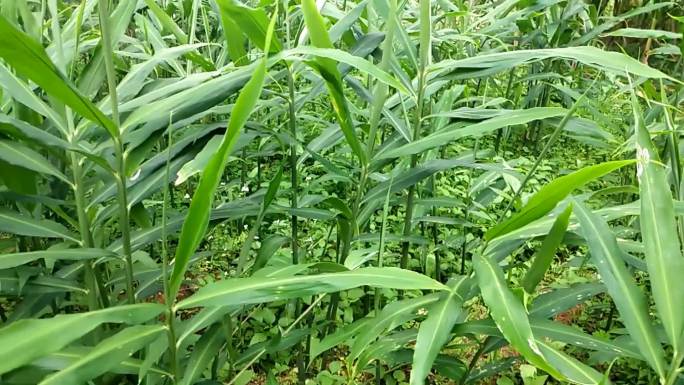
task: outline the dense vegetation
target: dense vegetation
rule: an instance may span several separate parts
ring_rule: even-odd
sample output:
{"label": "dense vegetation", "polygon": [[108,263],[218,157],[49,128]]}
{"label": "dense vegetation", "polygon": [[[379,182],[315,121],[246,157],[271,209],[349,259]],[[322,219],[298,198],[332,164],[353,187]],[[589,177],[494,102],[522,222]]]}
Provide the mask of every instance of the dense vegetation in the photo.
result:
{"label": "dense vegetation", "polygon": [[294,0],[0,0],[0,384],[381,384],[684,384],[684,203],[680,137],[684,115],[684,9],[681,3],[590,0]]}

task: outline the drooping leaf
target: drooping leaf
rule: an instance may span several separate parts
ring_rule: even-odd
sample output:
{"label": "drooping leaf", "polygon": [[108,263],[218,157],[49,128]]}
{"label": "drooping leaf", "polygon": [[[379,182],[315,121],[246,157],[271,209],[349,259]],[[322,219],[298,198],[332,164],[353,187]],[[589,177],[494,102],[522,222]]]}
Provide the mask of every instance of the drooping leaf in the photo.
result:
{"label": "drooping leaf", "polygon": [[215,324],[205,332],[195,345],[194,349],[186,366],[180,385],[192,385],[199,378],[210,363],[215,359],[218,352],[225,340],[225,335],[220,324]]}
{"label": "drooping leaf", "polygon": [[279,300],[340,291],[362,286],[367,286],[408,290],[445,290],[445,286],[426,276],[411,271],[390,267],[381,268],[363,268],[345,272],[286,277],[268,278],[256,277],[228,279],[208,285],[202,288],[195,294],[177,304],[176,308],[180,309],[199,306],[223,306],[269,302]]}
{"label": "drooping leaf", "polygon": [[102,341],[85,355],[65,368],[49,376],[40,383],[40,385],[79,385],[106,372],[115,367],[128,358],[133,353],[145,346],[166,329],[163,325],[156,325],[146,326],[139,325],[126,328],[114,335]]}
{"label": "drooping leaf", "polygon": [[41,45],[36,42],[29,36],[19,30],[0,15],[0,56],[20,74],[36,83],[48,93],[56,98],[82,116],[106,129],[113,138],[119,136],[118,129],[111,120],[107,117],[89,100],[78,92],[76,87],[60,72],[47,55]]}
{"label": "drooping leaf", "polygon": [[376,158],[381,159],[396,158],[420,153],[430,149],[443,146],[457,139],[472,136],[481,136],[493,132],[498,129],[509,126],[529,123],[531,121],[566,115],[568,110],[556,107],[536,107],[528,109],[513,111],[502,115],[493,117],[484,121],[463,127],[448,126],[441,130],[425,137],[409,143],[398,148],[379,153]]}
{"label": "drooping leaf", "polygon": [[[317,57],[314,61],[310,63],[321,75],[325,81],[331,97],[331,102],[341,129],[345,137],[353,152],[363,164],[367,163],[368,157],[361,145],[361,143],[356,133],[351,113],[346,99],[340,74],[335,63],[332,59],[324,57]],[[320,14],[314,0],[302,0],[302,10],[304,17],[305,24],[309,31],[309,37],[313,46],[320,48],[333,48],[333,46],[325,26],[324,20]]]}
{"label": "drooping leaf", "polygon": [[51,175],[63,181],[69,185],[73,184],[68,177],[64,174],[39,153],[24,145],[16,141],[12,142],[5,140],[0,140],[0,159],[14,165],[26,168],[37,172],[43,174]]}
{"label": "drooping leaf", "polygon": [[144,322],[159,315],[164,310],[164,306],[156,304],[147,303],[112,307],[107,309],[68,315],[59,315],[52,318],[38,319],[25,319],[17,321],[0,329],[0,345],[4,347],[0,351],[0,374],[27,364],[38,358],[58,351],[67,345],[93,330],[102,323],[117,323],[136,324]]}
{"label": "drooping leaf", "polygon": [[476,56],[464,59],[444,60],[432,66],[433,76],[443,76],[453,79],[465,79],[489,75],[507,70],[513,67],[531,63],[546,59],[563,59],[577,61],[590,66],[619,75],[629,74],[649,78],[671,78],[662,72],[650,67],[623,53],[606,51],[595,47],[587,46],[524,50],[517,50]]}
{"label": "drooping leaf", "polygon": [[0,209],[0,230],[8,233],[20,235],[53,238],[61,238],[73,241],[77,243],[80,242],[76,234],[74,234],[62,225],[53,221],[42,219],[36,219],[5,209]]}

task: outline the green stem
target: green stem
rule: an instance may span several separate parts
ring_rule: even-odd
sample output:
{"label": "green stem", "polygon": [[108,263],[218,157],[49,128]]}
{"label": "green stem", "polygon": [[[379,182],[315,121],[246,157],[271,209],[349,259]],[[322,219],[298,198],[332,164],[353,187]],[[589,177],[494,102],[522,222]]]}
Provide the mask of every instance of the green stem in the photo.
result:
{"label": "green stem", "polygon": [[[70,157],[74,183],[74,193],[79,226],[79,230],[82,242],[82,246],[86,248],[92,248],[94,244],[90,227],[90,223],[86,211],[85,197],[83,188],[82,175],[82,170],[79,162],[79,158],[76,154],[72,152]],[[88,303],[88,309],[91,311],[98,309],[98,301],[97,278],[91,261],[84,261],[84,278],[88,293],[87,297]],[[105,293],[100,294],[105,296]]]}
{"label": "green stem", "polygon": [[[413,136],[412,141],[419,140],[422,123],[426,81],[427,81],[427,68],[430,59],[431,41],[431,5],[429,0],[420,0],[420,62],[418,70],[418,92],[416,104],[416,112],[414,118]],[[406,202],[406,209],[404,221],[403,233],[404,237],[408,237],[411,232],[414,206],[415,184],[409,187]],[[404,269],[408,267],[408,261],[409,243],[406,239],[402,244],[400,264],[400,267]],[[418,154],[412,154],[410,162],[410,168],[413,169],[417,166],[418,158]]]}
{"label": "green stem", "polygon": [[[288,105],[289,109],[288,124],[293,143],[290,146],[290,162],[291,184],[292,188],[291,197],[291,207],[294,209],[298,207],[298,180],[297,165],[296,122],[295,99],[295,90],[294,81],[290,67],[287,65],[287,76],[289,96],[289,101]],[[292,260],[293,264],[299,264],[298,249],[298,218],[294,213],[291,217],[291,242]]]}
{"label": "green stem", "polygon": [[162,216],[161,220],[162,232],[162,278],[165,304],[167,305],[166,319],[169,356],[169,364],[173,378],[173,384],[177,383],[179,376],[177,353],[177,340],[175,330],[175,313],[173,308],[174,300],[170,294],[168,266],[169,268],[169,257],[167,235],[166,229],[167,227],[167,214],[166,209],[168,205],[169,197],[169,190],[168,182],[170,174],[170,167],[172,140],[171,129],[172,116],[170,117],[168,129],[167,150],[167,156],[165,168],[165,188],[163,193]]}
{"label": "green stem", "polygon": [[672,385],[676,384],[679,377],[682,371],[681,365],[684,358],[684,354],[676,353],[672,361],[670,370],[669,370],[664,382],[662,383],[665,385]]}
{"label": "green stem", "polygon": [[[119,132],[113,139],[117,167],[116,170],[117,196],[119,208],[119,224],[122,237],[122,242],[123,250],[126,266],[126,287],[128,303],[132,304],[135,303],[135,295],[133,281],[133,266],[130,236],[130,226],[127,195],[126,176],[126,156],[123,141]],[[118,108],[118,101],[115,69],[113,59],[113,47],[110,33],[108,15],[108,0],[99,0],[99,15],[107,82],[112,112],[112,119],[118,131],[120,124],[120,120]]]}

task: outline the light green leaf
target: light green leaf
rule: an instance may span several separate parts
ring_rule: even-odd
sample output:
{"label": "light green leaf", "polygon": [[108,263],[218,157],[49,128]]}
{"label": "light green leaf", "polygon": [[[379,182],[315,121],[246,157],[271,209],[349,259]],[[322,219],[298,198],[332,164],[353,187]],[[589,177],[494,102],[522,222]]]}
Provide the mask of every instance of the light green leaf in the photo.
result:
{"label": "light green leaf", "polygon": [[222,306],[270,302],[278,300],[301,297],[318,294],[336,292],[362,286],[408,290],[445,290],[446,286],[426,276],[411,271],[390,267],[381,268],[363,268],[350,271],[301,276],[267,278],[257,277],[228,279],[210,284],[202,288],[195,294],[177,304],[176,308],[180,309],[199,306]]}
{"label": "light green leaf", "polygon": [[534,256],[534,260],[523,280],[522,285],[525,290],[531,294],[539,283],[543,279],[544,275],[553,262],[553,258],[557,249],[563,240],[569,223],[569,219],[572,212],[572,205],[568,205],[564,211],[557,217],[548,235],[544,240],[540,248]]}
{"label": "light green leaf", "polygon": [[532,331],[526,311],[519,298],[515,296],[507,286],[503,271],[491,258],[485,255],[481,255],[473,257],[473,265],[483,299],[489,309],[492,318],[508,342],[529,362],[560,380],[565,379],[556,369],[549,364],[534,337]]}
{"label": "light green leaf", "polygon": [[[237,30],[243,33],[257,46],[261,49],[271,52],[277,52],[281,50],[281,44],[275,37],[267,38],[268,30],[269,20],[263,8],[252,8],[243,4],[236,0],[216,0],[221,12],[221,19],[227,18],[240,28]],[[267,49],[265,45],[268,39],[271,39],[271,43]],[[232,35],[230,40],[228,40],[228,44],[235,44]]]}
{"label": "light green leaf", "polygon": [[636,100],[633,101],[636,127],[637,178],[639,182],[640,198],[640,225],[646,263],[656,308],[670,342],[677,352],[681,352],[683,340],[684,324],[684,308],[682,304],[684,297],[684,258],[681,251],[672,196],[666,170],[659,161],[658,156],[642,117]]}
{"label": "light green leaf", "polygon": [[425,379],[429,373],[438,355],[442,348],[449,340],[451,336],[451,331],[462,312],[463,298],[459,290],[468,284],[471,279],[464,277],[460,277],[448,286],[452,287],[449,292],[443,293],[440,301],[429,308],[427,317],[420,325],[417,337],[414,351],[410,376],[410,385],[421,385],[425,383]]}
{"label": "light green leaf", "polygon": [[60,371],[45,378],[39,385],[80,385],[116,367],[133,353],[145,346],[161,333],[165,331],[165,327],[161,325],[145,326],[138,325],[129,327],[102,341],[85,355]]}
{"label": "light green leaf", "polygon": [[80,241],[77,235],[71,232],[62,225],[53,221],[41,219],[36,219],[5,209],[0,208],[0,231],[8,232],[12,234],[51,238],[61,238],[79,243]]}
{"label": "light green leaf", "polygon": [[648,307],[646,299],[627,269],[621,257],[621,253],[615,237],[604,220],[592,212],[579,202],[575,202],[575,214],[580,222],[582,233],[588,244],[591,255],[605,285],[616,306],[629,333],[646,360],[661,377],[665,375],[664,352],[657,339],[648,314]]}
{"label": "light green leaf", "polygon": [[442,130],[415,141],[409,143],[398,148],[379,153],[376,158],[381,159],[396,158],[420,153],[430,149],[443,146],[457,139],[472,136],[481,136],[495,131],[501,128],[514,125],[526,124],[532,121],[554,117],[563,116],[567,114],[567,110],[562,108],[554,107],[536,107],[528,109],[512,111],[507,114],[497,116],[478,123],[458,128],[452,125],[447,127]]}
{"label": "light green leaf", "polygon": [[484,236],[488,241],[517,229],[543,216],[551,210],[572,191],[582,186],[592,180],[600,177],[624,166],[634,163],[631,159],[623,161],[615,161],[607,162],[583,168],[568,175],[557,178],[543,187],[533,196],[528,201],[521,211],[490,229]]}
{"label": "light green leaf", "polygon": [[117,254],[107,250],[92,248],[85,248],[81,249],[46,250],[26,252],[5,254],[0,255],[0,269],[7,269],[29,263],[38,259],[55,260],[88,260],[103,257],[117,257]]}
{"label": "light green leaf", "polygon": [[88,333],[103,323],[117,323],[136,324],[144,322],[157,316],[164,310],[164,306],[156,304],[145,303],[141,304],[118,306],[107,309],[82,313],[56,316],[52,318],[19,320],[0,329],[0,346],[4,346],[0,351],[0,374],[27,364],[40,357],[59,351],[67,345]]}
{"label": "light green leaf", "polygon": [[626,28],[622,28],[602,35],[605,36],[610,36],[621,37],[634,38],[657,39],[682,39],[681,33],[678,33],[669,31],[650,29]]}
{"label": "light green leaf", "polygon": [[[41,358],[31,363],[32,366],[53,370],[61,370],[80,360],[89,355],[93,348],[80,346],[78,347],[71,347]],[[139,373],[140,369],[143,365],[143,361],[133,358],[129,358],[122,361],[108,370],[113,373],[126,374],[135,374]],[[164,376],[171,376],[169,373],[157,367],[151,366],[146,370],[152,373]]]}
{"label": "light green leaf", "polygon": [[28,147],[16,141],[0,140],[0,159],[14,165],[26,168],[40,173],[54,176],[71,186],[72,183],[66,175],[65,175],[40,154]]}

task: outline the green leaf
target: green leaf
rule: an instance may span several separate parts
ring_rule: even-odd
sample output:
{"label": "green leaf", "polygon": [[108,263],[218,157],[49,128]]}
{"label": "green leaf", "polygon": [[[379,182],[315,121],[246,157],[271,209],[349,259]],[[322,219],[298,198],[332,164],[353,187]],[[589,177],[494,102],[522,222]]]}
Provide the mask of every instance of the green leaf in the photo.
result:
{"label": "green leaf", "polygon": [[676,352],[681,352],[684,335],[684,308],[681,303],[684,298],[684,257],[682,256],[675,215],[674,206],[666,169],[659,163],[658,156],[635,100],[633,101],[636,129],[637,177],[639,182],[641,215],[640,219],[641,235],[645,249],[644,253],[653,295],[658,313],[668,338]]}
{"label": "green leaf", "polygon": [[577,46],[575,47],[524,50],[517,50],[476,56],[463,59],[449,60],[444,60],[432,66],[433,76],[442,76],[452,79],[466,79],[494,74],[515,67],[536,62],[541,60],[559,58],[573,61],[577,61],[590,66],[619,75],[630,74],[641,77],[652,78],[673,79],[661,71],[654,69],[623,53],[606,51],[595,47],[587,46]]}
{"label": "green leaf", "polygon": [[328,48],[320,48],[304,46],[290,49],[282,53],[282,57],[286,59],[302,55],[312,55],[321,58],[327,58],[342,63],[347,64],[373,77],[380,82],[392,87],[405,94],[409,94],[411,92],[394,77],[366,59],[338,49]]}
{"label": "green leaf", "polygon": [[502,270],[492,259],[485,255],[481,255],[473,257],[473,265],[483,299],[489,308],[490,314],[506,339],[527,361],[562,381],[563,376],[548,363],[533,334],[525,308],[521,302],[506,285],[506,281]]}
{"label": "green leaf", "polygon": [[154,0],[145,0],[145,3],[155,16],[160,22],[163,28],[170,32],[175,36],[179,43],[184,44],[188,44],[188,39],[187,35],[183,31],[174,21],[172,17],[165,12]]}
{"label": "green leaf", "polygon": [[175,308],[180,309],[201,306],[222,306],[261,303],[325,293],[336,292],[362,286],[367,286],[408,290],[445,290],[446,286],[426,276],[411,271],[388,267],[381,268],[364,268],[343,272],[301,276],[268,278],[258,277],[228,279],[210,284],[202,288],[195,294],[177,304]]}
{"label": "green leaf", "polygon": [[27,83],[27,82],[20,78],[2,63],[0,63],[0,82],[3,86],[3,90],[6,94],[27,107],[33,112],[48,118],[61,132],[66,134],[67,130],[67,124],[62,116],[39,97]]}
{"label": "green leaf", "polygon": [[39,153],[24,145],[16,141],[0,140],[0,159],[14,165],[26,168],[40,173],[54,176],[71,186],[72,184],[68,177],[61,172]]}
{"label": "green leaf", "polygon": [[359,330],[350,348],[348,359],[355,360],[362,354],[365,349],[381,335],[387,331],[395,328],[409,321],[418,317],[416,310],[427,306],[435,302],[440,299],[439,294],[432,294],[423,296],[416,298],[410,298],[392,302],[387,305],[375,316],[368,319],[367,326]]}
{"label": "green leaf", "polygon": [[50,238],[61,238],[78,243],[80,242],[77,235],[72,233],[61,224],[48,220],[40,220],[25,216],[9,210],[0,208],[0,230],[8,233],[20,235],[41,237]]}
{"label": "green leaf", "polygon": [[0,329],[0,346],[4,346],[0,351],[0,374],[27,364],[40,357],[59,351],[68,344],[85,335],[103,323],[117,323],[136,324],[144,322],[157,316],[164,310],[164,306],[156,304],[145,303],[141,304],[118,306],[112,308],[96,311],[65,315],[58,315],[52,318],[38,319],[25,319],[17,321]]}
{"label": "green leaf", "polygon": [[183,385],[192,385],[201,376],[203,372],[212,361],[217,358],[217,354],[224,343],[226,339],[222,325],[216,323],[204,333],[195,346],[187,364],[183,377],[178,384]]}
{"label": "green leaf", "polygon": [[[339,124],[348,143],[354,153],[362,164],[366,164],[368,160],[368,156],[362,147],[359,139],[356,134],[351,113],[345,96],[341,77],[334,60],[326,57],[316,57],[314,62],[309,63],[324,79],[330,95],[332,104]],[[314,0],[302,0],[302,10],[304,17],[305,24],[309,31],[309,37],[313,46],[320,48],[333,48],[328,32],[325,28],[325,24],[323,19],[319,12]]]}
{"label": "green leaf", "polygon": [[145,326],[138,325],[127,328],[110,337],[105,339],[85,355],[60,371],[45,378],[39,385],[80,385],[116,367],[133,353],[139,350],[145,346],[161,333],[165,331],[165,327],[161,325]]}
{"label": "green leaf", "polygon": [[117,257],[117,254],[108,250],[92,248],[84,248],[82,249],[45,250],[37,251],[16,253],[4,254],[0,255],[0,269],[6,269],[26,264],[38,259],[55,260],[75,260],[73,261],[88,260],[103,257],[108,257],[110,258]]}
{"label": "green leaf", "polygon": [[543,279],[544,275],[553,262],[553,258],[557,249],[562,242],[569,223],[569,219],[572,212],[572,205],[568,205],[564,211],[557,217],[548,235],[544,240],[540,248],[534,256],[534,261],[524,277],[522,284],[523,288],[529,293],[533,293],[539,282]]}
{"label": "green leaf", "polygon": [[586,385],[596,385],[600,383],[603,378],[602,374],[590,367],[582,363],[576,359],[555,349],[543,341],[537,341],[537,344],[549,363],[561,373],[566,379],[566,380],[577,384]]}
{"label": "green leaf", "polygon": [[537,318],[548,318],[572,308],[577,305],[586,301],[596,295],[605,292],[605,286],[599,283],[592,282],[590,283],[580,283],[564,288],[560,288],[540,295],[532,301],[531,308],[529,313],[530,317]]}
{"label": "green leaf", "polygon": [[635,162],[629,159],[624,161],[615,161],[607,162],[583,168],[568,175],[557,178],[543,187],[533,196],[528,201],[521,211],[503,222],[490,229],[485,235],[485,239],[490,240],[503,235],[519,228],[545,215],[551,210],[572,191],[582,186],[588,182],[607,174],[617,169]]}
{"label": "green leaf", "polygon": [[[266,48],[269,20],[263,8],[252,8],[243,4],[236,0],[216,0],[221,12],[221,19],[225,18],[231,20],[235,25],[239,27],[236,31],[240,31],[246,35],[254,44],[264,51],[277,52],[281,50],[281,44],[275,37],[271,38],[271,44]],[[229,45],[234,43],[233,41],[234,37],[231,37],[228,41]]]}
{"label": "green leaf", "polygon": [[664,352],[657,339],[649,317],[647,300],[628,271],[621,257],[621,251],[613,234],[605,221],[579,202],[575,202],[575,214],[580,222],[582,233],[588,244],[592,258],[610,295],[614,302],[630,335],[646,360],[661,378],[665,375]]}
{"label": "green leaf", "polygon": [[68,106],[85,118],[105,128],[113,138],[117,138],[119,134],[118,129],[112,121],[107,117],[89,100],[78,92],[77,88],[69,81],[60,72],[47,55],[41,45],[36,42],[23,32],[19,30],[7,21],[4,17],[0,16],[0,57],[13,67],[17,73],[33,81],[49,94]]}
{"label": "green leaf", "polygon": [[[193,196],[187,216],[182,228],[178,246],[176,250],[174,268],[170,278],[170,294],[175,298],[181,285],[191,257],[197,248],[207,229],[215,190],[218,186],[231,150],[248,118],[251,114],[260,96],[266,72],[266,56],[259,63],[251,77],[238,96],[229,119],[227,130],[218,149],[209,161],[201,176],[199,184]],[[268,29],[272,33],[275,20],[275,14]]]}
{"label": "green leaf", "polygon": [[45,146],[52,147],[57,147],[63,149],[70,149],[72,145],[60,138],[51,134],[43,129],[34,126],[23,121],[4,114],[0,114],[0,131],[7,132],[14,136],[18,134],[26,138],[36,141]]}
{"label": "green leaf", "polygon": [[463,127],[455,125],[451,125],[435,133],[397,148],[378,153],[376,159],[384,159],[401,157],[420,153],[430,149],[443,146],[455,140],[466,137],[473,136],[481,136],[495,131],[504,127],[515,125],[525,124],[535,120],[545,119],[555,117],[567,115],[567,110],[562,108],[554,107],[536,107],[528,109],[512,111],[506,114],[494,117],[481,122]]}
{"label": "green leaf", "polygon": [[363,331],[373,323],[374,318],[367,317],[355,321],[352,323],[338,328],[332,333],[328,335],[322,340],[312,339],[309,354],[309,364],[322,353],[348,341]]}
{"label": "green leaf", "polygon": [[[77,347],[71,347],[43,357],[31,363],[31,365],[52,370],[61,370],[76,362],[80,361],[83,357],[88,356],[93,349],[92,347],[86,347],[81,346]],[[135,374],[139,373],[140,369],[144,364],[140,359],[129,358],[122,361],[108,370],[113,373],[126,374]],[[171,376],[169,373],[157,367],[151,366],[147,370],[151,373],[164,376]]]}
{"label": "green leaf", "polygon": [[425,380],[442,348],[451,339],[451,330],[459,318],[462,312],[463,298],[459,290],[471,280],[465,277],[458,277],[454,283],[450,284],[451,288],[449,292],[443,293],[440,301],[429,308],[427,317],[420,325],[415,345],[410,376],[410,385],[421,385],[425,383]]}
{"label": "green leaf", "polygon": [[222,15],[221,18],[222,26],[227,45],[227,50],[231,59],[236,66],[240,66],[246,64],[248,60],[247,53],[245,49],[246,42],[247,42],[241,31],[239,26],[233,21],[231,17],[226,17]]}
{"label": "green leaf", "polygon": [[638,350],[629,345],[620,343],[595,337],[585,333],[574,326],[570,326],[554,321],[542,319],[530,319],[531,325],[534,335],[540,337],[548,338],[552,340],[567,343],[585,349],[600,351],[614,355],[617,354],[643,360],[643,357]]}
{"label": "green leaf", "polygon": [[383,202],[388,190],[393,194],[402,191],[411,186],[440,171],[458,167],[465,167],[474,165],[474,160],[471,152],[467,155],[451,159],[434,159],[424,162],[420,165],[409,170],[404,170],[392,179],[381,182],[367,192],[362,201],[365,202]]}
{"label": "green leaf", "polygon": [[625,28],[621,28],[602,35],[605,36],[623,37],[632,38],[659,39],[681,39],[682,37],[680,33],[668,31],[651,29]]}

